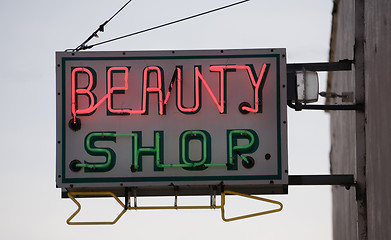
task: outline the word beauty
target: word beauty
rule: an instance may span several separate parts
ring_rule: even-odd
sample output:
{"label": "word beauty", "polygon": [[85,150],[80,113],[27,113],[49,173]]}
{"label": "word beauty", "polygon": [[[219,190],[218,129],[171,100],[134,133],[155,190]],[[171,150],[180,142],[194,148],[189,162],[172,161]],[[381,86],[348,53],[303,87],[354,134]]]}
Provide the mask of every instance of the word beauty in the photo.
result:
{"label": "word beauty", "polygon": [[239,190],[253,184],[258,187],[250,190],[258,193],[285,192],[283,185],[287,184],[286,117],[286,66],[284,49],[256,49],[251,50],[197,51],[99,52],[57,53],[57,184],[60,188],[107,189],[126,187],[137,187],[145,195],[160,195],[168,191],[167,186],[186,186],[190,194],[206,194],[210,191],[208,186],[224,183],[224,187],[235,186],[232,190]]}
{"label": "word beauty", "polygon": [[[80,67],[72,69],[72,114],[75,119],[77,115],[87,115],[93,112],[105,101],[107,101],[107,109],[110,114],[147,114],[147,100],[149,94],[156,94],[158,98],[158,107],[160,116],[165,113],[164,109],[170,97],[173,86],[176,82],[177,88],[177,100],[176,104],[179,111],[183,113],[195,113],[199,111],[201,106],[200,96],[201,94],[201,86],[204,86],[220,113],[226,113],[226,97],[225,90],[227,87],[227,73],[231,71],[242,70],[248,73],[249,82],[252,86],[254,90],[254,108],[242,105],[241,110],[256,113],[262,112],[262,108],[259,107],[262,101],[262,90],[265,83],[270,66],[270,64],[263,64],[260,73],[256,74],[253,64],[247,64],[243,66],[238,65],[214,66],[209,67],[209,72],[218,72],[220,84],[219,91],[219,101],[211,89],[208,83],[202,75],[200,70],[200,66],[194,66],[194,86],[195,102],[193,107],[184,107],[182,101],[182,96],[183,66],[176,66],[175,71],[166,94],[164,87],[164,71],[162,67],[158,66],[148,66],[143,69],[141,109],[135,110],[127,108],[117,109],[113,109],[113,95],[118,94],[122,94],[129,89],[129,74],[131,67],[111,67],[106,70],[106,78],[107,94],[96,103],[96,96],[93,92],[93,88],[96,84],[97,79],[95,78],[96,74],[92,68]],[[78,94],[88,96],[89,106],[84,109],[76,109],[78,104],[77,99]],[[88,78],[88,86],[85,88],[78,88],[77,83],[78,74],[87,74]],[[113,87],[113,72],[123,72],[122,86]],[[156,87],[149,86],[153,72],[156,77]]]}

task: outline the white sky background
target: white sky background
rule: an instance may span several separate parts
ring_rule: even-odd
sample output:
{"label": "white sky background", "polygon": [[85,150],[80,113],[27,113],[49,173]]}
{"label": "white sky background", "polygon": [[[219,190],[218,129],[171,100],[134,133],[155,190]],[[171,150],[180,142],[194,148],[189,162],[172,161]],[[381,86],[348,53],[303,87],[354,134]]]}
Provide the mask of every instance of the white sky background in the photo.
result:
{"label": "white sky background", "polygon": [[[115,226],[68,226],[65,221],[77,207],[68,199],[60,199],[60,191],[55,186],[55,52],[77,47],[84,40],[101,24],[115,13],[126,1],[69,0],[65,1],[24,1],[0,0],[1,39],[0,52],[0,104],[2,120],[0,126],[0,164],[0,239],[87,239],[182,239],[193,240],[218,238],[223,239],[332,239],[331,214],[331,187],[290,187],[288,195],[265,196],[280,201],[284,204],[284,209],[279,213],[228,223],[221,220],[219,210],[202,210],[128,211]],[[92,50],[162,50],[207,49],[279,48],[287,48],[288,63],[328,61],[332,0],[277,0],[273,1],[253,0],[247,3],[215,13],[154,31],[94,48]],[[329,119],[327,114],[318,111],[296,112],[288,110],[289,160],[289,174],[329,174]],[[100,38],[90,41],[93,43],[126,34],[228,4],[235,1],[217,0],[164,0],[135,0],[107,25],[104,33],[100,33]],[[114,213],[106,206],[114,203],[97,200],[105,208],[100,216],[97,212],[99,207],[93,200],[85,202],[97,208],[87,213],[86,220],[110,220],[121,210],[116,206]],[[232,202],[232,208],[242,209],[246,212],[255,211],[258,203],[235,198]],[[209,204],[209,197],[180,198],[179,203]],[[157,204],[161,201],[172,205],[174,198],[152,198],[151,204]],[[321,81],[323,87],[326,80],[323,73]]]}

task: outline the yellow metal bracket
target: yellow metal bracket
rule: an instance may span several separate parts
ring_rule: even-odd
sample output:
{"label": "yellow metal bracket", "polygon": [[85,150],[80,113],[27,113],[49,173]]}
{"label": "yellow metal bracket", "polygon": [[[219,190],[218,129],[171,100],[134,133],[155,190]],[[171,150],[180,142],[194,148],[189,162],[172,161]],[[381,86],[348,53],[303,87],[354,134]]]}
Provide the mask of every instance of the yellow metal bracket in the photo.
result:
{"label": "yellow metal bracket", "polygon": [[[128,210],[149,210],[184,209],[221,209],[221,216],[223,220],[227,222],[232,221],[253,217],[267,214],[281,211],[283,207],[282,203],[272,200],[254,196],[235,192],[231,191],[225,191],[221,193],[221,206],[214,205],[208,206],[176,206],[176,204],[173,206],[151,206],[135,207],[125,206],[122,202],[114,193],[110,192],[69,192],[68,196],[79,208],[66,220],[67,224],[72,225],[111,225],[116,223],[124,214]],[[77,196],[89,196],[93,196],[99,195],[104,196],[111,196],[124,208],[119,214],[113,221],[109,222],[72,222],[71,220],[79,213],[81,209],[81,204],[74,198]],[[225,206],[226,194],[236,195],[266,202],[278,205],[280,207],[275,209],[241,216],[230,218],[225,218]]]}
{"label": "yellow metal bracket", "polygon": [[[277,201],[263,198],[255,196],[239,193],[231,191],[225,191],[221,193],[221,215],[223,220],[227,222],[243,219],[262,215],[278,212],[282,210],[283,208],[283,204]],[[278,205],[280,207],[275,209],[260,212],[241,216],[236,217],[228,218],[225,217],[225,198],[226,194],[229,194],[236,195],[257,200],[266,202]]]}
{"label": "yellow metal bracket", "polygon": [[[72,225],[112,225],[116,223],[122,216],[127,210],[125,206],[117,196],[111,192],[70,192],[69,191],[68,196],[78,207],[78,209],[66,220],[67,224]],[[112,196],[123,208],[122,212],[112,221],[110,222],[71,222],[72,219],[79,213],[81,209],[81,205],[80,204],[75,198],[75,196],[89,196],[94,195],[94,196],[98,195],[107,196]]]}

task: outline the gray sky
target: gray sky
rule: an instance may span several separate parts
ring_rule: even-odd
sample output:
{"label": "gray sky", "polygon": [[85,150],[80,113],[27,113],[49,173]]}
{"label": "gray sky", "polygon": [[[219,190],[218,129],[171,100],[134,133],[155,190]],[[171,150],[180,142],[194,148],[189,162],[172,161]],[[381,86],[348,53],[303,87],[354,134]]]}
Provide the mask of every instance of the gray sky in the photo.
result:
{"label": "gray sky", "polygon": [[[0,173],[1,204],[0,239],[67,239],[87,237],[95,240],[111,238],[164,239],[209,239],[213,238],[228,239],[258,239],[271,237],[275,239],[331,239],[331,187],[290,187],[288,195],[266,196],[284,203],[284,209],[279,213],[228,223],[222,222],[219,210],[147,211],[127,212],[115,226],[68,226],[65,221],[77,207],[70,200],[60,198],[60,190],[55,187],[55,52],[77,47],[84,40],[102,23],[120,8],[126,1],[69,0],[65,1],[21,1],[1,0],[0,5],[1,37],[0,54],[0,82],[1,86],[0,105],[2,111],[0,149],[2,154]],[[332,0],[277,0],[273,1],[253,0],[245,4],[165,28],[94,48],[91,50],[127,50],[237,49],[248,48],[287,48],[288,63],[328,61]],[[328,115],[320,112],[296,112],[288,110],[288,128],[289,168],[290,174],[329,174],[329,130]],[[91,43],[105,40],[228,4],[235,1],[217,0],[180,1],[134,0],[123,11],[106,26],[105,32]],[[110,200],[85,200],[86,214],[84,220],[98,220],[111,219],[121,210]],[[232,198],[232,207],[246,212],[257,211],[258,203]],[[209,197],[179,198],[181,204],[209,204]],[[139,199],[140,204],[173,203],[173,198]],[[321,74],[321,83],[324,87],[326,74]],[[114,206],[115,211],[111,211],[107,206]]]}

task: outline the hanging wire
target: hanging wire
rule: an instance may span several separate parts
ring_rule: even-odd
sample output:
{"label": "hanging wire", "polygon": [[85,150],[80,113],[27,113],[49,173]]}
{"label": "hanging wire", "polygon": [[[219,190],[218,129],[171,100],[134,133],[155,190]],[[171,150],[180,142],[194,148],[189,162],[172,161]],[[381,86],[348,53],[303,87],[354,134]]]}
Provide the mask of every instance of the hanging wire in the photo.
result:
{"label": "hanging wire", "polygon": [[86,44],[93,38],[99,36],[97,35],[99,31],[104,32],[104,27],[120,12],[133,0],[130,0],[124,4],[115,14],[98,27],[87,39],[76,48],[74,49],[67,49],[64,51],[74,51],[72,52],[79,51],[85,49]]}
{"label": "hanging wire", "polygon": [[[211,10],[197,14],[187,17],[170,22],[153,27],[142,30],[125,35],[108,40],[100,42],[90,45],[86,45],[86,43],[94,37],[100,29],[102,25],[85,41],[75,49],[70,49],[73,51],[78,51],[92,48],[92,47],[104,44],[122,39],[150,31],[167,26],[174,24],[194,18],[214,12],[231,7],[237,5],[250,1],[251,0],[244,0],[238,2],[221,7]],[[112,19],[115,15],[127,5],[131,0],[127,3],[126,3],[124,7],[123,7],[111,18],[108,21]],[[103,24],[105,25],[107,21]]]}

